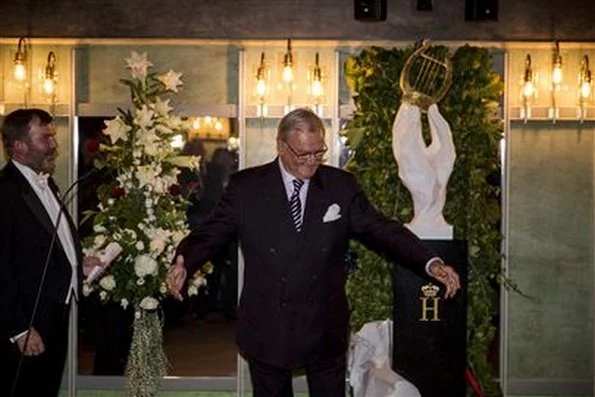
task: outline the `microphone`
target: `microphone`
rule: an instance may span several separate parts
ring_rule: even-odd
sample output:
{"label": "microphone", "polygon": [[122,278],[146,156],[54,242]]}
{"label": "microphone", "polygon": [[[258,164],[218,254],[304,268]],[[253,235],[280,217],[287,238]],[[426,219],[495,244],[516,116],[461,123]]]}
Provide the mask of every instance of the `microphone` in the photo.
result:
{"label": "microphone", "polygon": [[[23,347],[15,375],[12,383],[10,397],[14,397],[23,362],[25,357],[24,353],[28,347],[30,335],[33,328],[33,324],[36,317],[37,312],[41,295],[45,282],[50,260],[58,234],[59,225],[63,214],[66,209],[66,205],[71,201],[66,199],[74,188],[100,171],[98,168],[94,168],[84,174],[72,183],[60,197],[56,197],[59,205],[59,210],[53,226],[53,230],[48,251],[45,258],[43,269],[38,289],[37,289],[35,301],[25,336]],[[78,236],[73,235],[72,238],[78,238]]]}

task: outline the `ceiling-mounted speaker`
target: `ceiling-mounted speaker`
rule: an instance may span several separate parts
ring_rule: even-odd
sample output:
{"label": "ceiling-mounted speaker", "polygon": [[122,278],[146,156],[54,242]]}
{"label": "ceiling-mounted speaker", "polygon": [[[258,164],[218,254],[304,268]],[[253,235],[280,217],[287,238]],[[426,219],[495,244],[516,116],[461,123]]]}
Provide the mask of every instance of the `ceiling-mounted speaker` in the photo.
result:
{"label": "ceiling-mounted speaker", "polygon": [[386,0],[354,0],[354,16],[356,20],[361,21],[369,22],[378,21],[382,21],[386,20],[387,14],[387,4]]}
{"label": "ceiling-mounted speaker", "polygon": [[498,0],[465,0],[465,21],[496,21],[498,17]]}

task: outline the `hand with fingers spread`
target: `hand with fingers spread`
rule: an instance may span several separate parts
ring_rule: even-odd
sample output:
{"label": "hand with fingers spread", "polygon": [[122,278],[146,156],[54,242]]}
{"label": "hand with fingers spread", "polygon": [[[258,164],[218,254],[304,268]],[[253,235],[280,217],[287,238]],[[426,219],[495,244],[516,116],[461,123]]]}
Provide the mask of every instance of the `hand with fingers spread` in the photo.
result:
{"label": "hand with fingers spread", "polygon": [[442,260],[436,259],[429,265],[428,272],[430,276],[439,281],[446,287],[445,298],[451,298],[455,296],[457,292],[460,288],[460,281],[459,276],[455,270],[450,266],[446,265]]}
{"label": "hand with fingers spread", "polygon": [[167,275],[166,282],[167,287],[170,294],[177,300],[182,301],[183,297],[181,293],[182,288],[186,279],[187,274],[186,270],[184,266],[184,259],[182,255],[177,255],[175,263],[170,269]]}
{"label": "hand with fingers spread", "polygon": [[27,338],[27,333],[20,336],[16,341],[17,346],[23,355],[28,356],[37,356],[41,354],[45,351],[45,346],[41,337],[39,333],[33,327],[29,333],[28,341]]}

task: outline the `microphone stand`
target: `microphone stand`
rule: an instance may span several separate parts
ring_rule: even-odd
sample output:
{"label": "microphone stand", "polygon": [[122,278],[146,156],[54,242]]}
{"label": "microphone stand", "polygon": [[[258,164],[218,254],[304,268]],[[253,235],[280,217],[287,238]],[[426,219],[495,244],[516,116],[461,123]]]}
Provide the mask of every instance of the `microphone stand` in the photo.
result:
{"label": "microphone stand", "polygon": [[64,194],[60,197],[56,197],[60,208],[54,225],[49,247],[45,260],[41,278],[37,292],[35,301],[24,342],[23,347],[17,368],[11,388],[10,397],[14,397],[16,390],[19,376],[25,356],[25,352],[28,346],[31,332],[38,308],[42,290],[43,290],[51,256],[58,234],[58,230],[63,212],[64,212],[67,204],[66,199],[68,195],[72,192],[75,187],[85,180],[99,171],[97,168],[93,168],[78,179],[68,187]]}

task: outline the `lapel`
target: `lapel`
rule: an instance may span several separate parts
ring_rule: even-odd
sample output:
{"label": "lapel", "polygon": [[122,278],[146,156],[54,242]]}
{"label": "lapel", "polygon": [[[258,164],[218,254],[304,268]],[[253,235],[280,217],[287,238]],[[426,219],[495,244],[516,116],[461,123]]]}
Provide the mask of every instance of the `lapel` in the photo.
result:
{"label": "lapel", "polygon": [[302,245],[309,237],[316,236],[317,230],[317,226],[321,223],[324,212],[328,206],[328,199],[325,193],[325,187],[320,176],[322,169],[322,165],[310,181],[308,190],[304,215],[303,228],[301,241]]}
{"label": "lapel", "polygon": [[51,237],[53,233],[54,228],[51,220],[45,208],[35,192],[26,179],[11,161],[9,161],[5,168],[5,174],[17,185],[25,203],[31,211],[36,219],[48,233]]}
{"label": "lapel", "polygon": [[277,235],[283,235],[287,236],[296,233],[292,218],[290,212],[289,203],[278,162],[278,158],[268,165],[263,176],[262,189],[265,207],[264,208],[265,215],[275,224],[276,228],[271,230]]}

